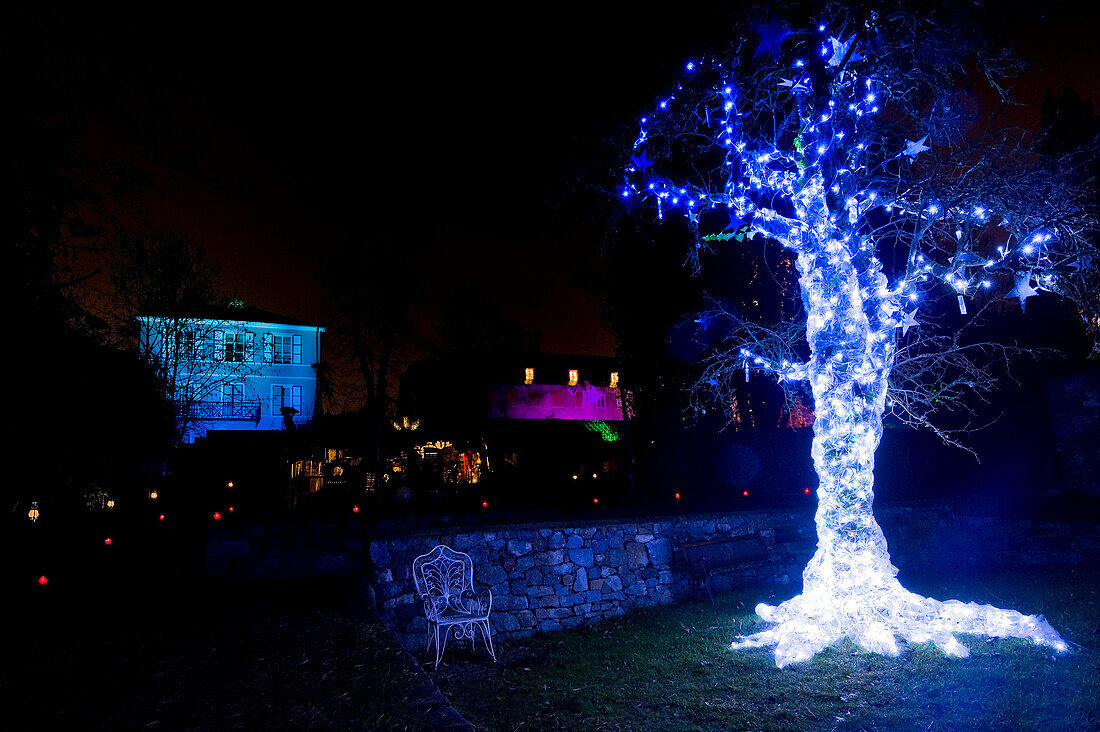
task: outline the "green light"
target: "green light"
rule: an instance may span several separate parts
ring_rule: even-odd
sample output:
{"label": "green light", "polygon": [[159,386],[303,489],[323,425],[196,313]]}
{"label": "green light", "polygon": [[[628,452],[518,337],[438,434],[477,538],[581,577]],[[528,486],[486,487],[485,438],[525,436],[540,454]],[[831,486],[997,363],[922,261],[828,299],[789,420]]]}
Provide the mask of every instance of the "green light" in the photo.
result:
{"label": "green light", "polygon": [[585,421],[585,426],[589,431],[598,433],[603,441],[608,442],[615,442],[620,441],[621,437],[616,428],[603,421]]}

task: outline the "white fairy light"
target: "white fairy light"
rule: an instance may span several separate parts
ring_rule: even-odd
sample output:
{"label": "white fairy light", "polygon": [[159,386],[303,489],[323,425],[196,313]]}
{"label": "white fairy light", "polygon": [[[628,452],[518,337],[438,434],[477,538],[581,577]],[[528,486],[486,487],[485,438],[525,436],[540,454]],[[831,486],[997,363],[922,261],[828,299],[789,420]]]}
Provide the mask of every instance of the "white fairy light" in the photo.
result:
{"label": "white fairy light", "polygon": [[[674,96],[661,101],[652,121],[643,117],[640,141],[648,140],[647,125],[674,119],[694,125],[723,149],[722,180],[687,186],[651,176],[643,153],[630,167],[622,196],[637,193],[657,203],[659,218],[665,206],[683,207],[680,197],[728,206],[732,223],[744,221],[749,235],[774,240],[795,253],[811,359],[802,364],[741,349],[738,359],[747,382],[751,370],[771,372],[784,381],[808,381],[816,412],[812,455],[820,480],[816,518],[818,548],[803,573],[803,593],[777,606],[759,605],[756,613],[775,626],[732,643],[734,648],[772,646],[779,667],[808,659],[839,639],[850,638],[866,650],[889,655],[899,654],[898,635],[912,643],[932,642],[950,657],[969,655],[955,634],[966,633],[1027,638],[1064,652],[1066,644],[1044,618],[956,600],[940,601],[909,592],[897,581],[884,536],[872,513],[874,455],[881,439],[889,376],[897,353],[897,339],[918,325],[914,306],[936,281],[948,284],[965,315],[964,295],[991,283],[967,273],[987,258],[975,255],[951,272],[919,251],[909,258],[907,272],[890,284],[874,251],[878,230],[866,220],[871,209],[930,226],[949,226],[961,248],[974,246],[974,228],[998,216],[991,205],[967,205],[965,209],[908,195],[901,184],[892,189],[880,177],[858,191],[859,157],[871,141],[863,115],[890,103],[887,86],[867,77],[861,93],[846,72],[804,79],[814,94],[796,97],[802,117],[794,150],[776,150],[774,141],[745,138],[738,117],[760,111],[729,82],[707,91],[694,116],[682,109],[672,110]],[[998,248],[1002,260],[1028,256],[1028,268],[1040,261],[1052,234],[1039,233],[1018,248]],[[927,135],[914,137],[897,156],[912,161],[933,156]],[[859,44],[837,55],[835,38],[831,67],[861,59]],[[828,108],[815,112],[807,106],[814,97],[825,99]],[[695,61],[689,70],[695,78],[704,73],[704,61]],[[780,86],[783,94],[796,95],[794,83]],[[1021,304],[1035,292],[1023,292],[1017,275]],[[802,78],[781,69],[785,81]],[[884,238],[897,237],[900,225]]]}

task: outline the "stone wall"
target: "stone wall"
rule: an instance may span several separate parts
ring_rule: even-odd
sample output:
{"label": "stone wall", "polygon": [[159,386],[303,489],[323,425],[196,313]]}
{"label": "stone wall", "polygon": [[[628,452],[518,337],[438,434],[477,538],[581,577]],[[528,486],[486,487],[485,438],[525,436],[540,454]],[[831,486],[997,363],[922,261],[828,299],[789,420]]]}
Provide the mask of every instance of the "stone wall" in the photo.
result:
{"label": "stone wall", "polygon": [[[368,600],[409,649],[421,649],[425,625],[422,604],[416,597],[410,569],[413,559],[441,543],[469,554],[475,563],[475,583],[493,592],[492,621],[497,639],[510,640],[536,632],[579,626],[627,612],[707,596],[691,584],[673,547],[682,540],[702,540],[760,532],[778,560],[775,566],[715,579],[716,592],[734,585],[797,585],[817,542],[812,513],[805,511],[755,511],[724,515],[663,517],[650,520],[589,522],[569,526],[553,525],[504,526],[472,530],[444,529],[384,537],[372,534],[371,524],[359,521],[217,527],[209,536],[207,570],[217,576],[288,578],[361,575],[367,579]],[[877,512],[895,564],[904,577],[906,573],[1003,566],[1061,566],[1100,562],[1100,525],[1000,519],[959,514],[948,506],[934,504],[902,508],[880,508]]]}
{"label": "stone wall", "polygon": [[[702,540],[760,532],[778,560],[772,568],[753,569],[713,580],[717,593],[737,585],[783,585],[801,582],[801,572],[816,547],[815,527],[810,512],[755,511],[729,515],[682,517],[651,521],[594,523],[575,526],[502,527],[474,532],[451,531],[371,541],[374,601],[381,617],[410,649],[421,647],[426,624],[421,603],[416,597],[411,572],[412,559],[441,543],[469,554],[475,565],[475,584],[493,592],[492,622],[496,639],[510,640],[538,632],[574,627],[632,611],[707,596],[693,585],[673,547],[681,540]],[[880,510],[880,519],[896,566],[903,573],[968,568],[1033,565],[1046,566],[1075,565],[1100,560],[1100,526],[1044,523],[959,515],[946,505]]]}
{"label": "stone wall", "polygon": [[[469,554],[475,565],[474,582],[494,594],[491,617],[496,637],[506,639],[522,637],[533,632],[574,627],[642,608],[681,601],[694,594],[689,580],[673,553],[674,542],[686,538],[701,540],[760,531],[775,534],[770,525],[780,517],[767,512],[728,516],[688,518],[650,522],[597,524],[573,527],[508,527],[485,531],[425,535],[374,541],[369,546],[374,571],[375,600],[382,620],[395,630],[401,640],[412,648],[421,645],[426,623],[421,602],[416,597],[411,571],[412,560],[440,543]],[[716,590],[726,589],[731,582],[789,582],[789,575],[764,568],[717,580]]]}

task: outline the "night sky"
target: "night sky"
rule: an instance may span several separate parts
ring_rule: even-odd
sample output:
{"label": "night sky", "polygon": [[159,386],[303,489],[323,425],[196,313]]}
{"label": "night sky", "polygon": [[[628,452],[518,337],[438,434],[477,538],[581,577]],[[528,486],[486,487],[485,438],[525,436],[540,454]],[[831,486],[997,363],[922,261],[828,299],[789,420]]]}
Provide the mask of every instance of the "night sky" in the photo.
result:
{"label": "night sky", "polygon": [[[403,9],[342,14],[180,10],[181,15],[106,15],[98,9],[14,19],[3,34],[26,73],[41,67],[70,87],[88,111],[88,145],[107,154],[143,161],[169,188],[165,200],[149,202],[154,220],[173,223],[196,237],[224,267],[226,285],[248,303],[307,320],[318,319],[317,263],[326,254],[385,240],[405,242],[416,251],[425,292],[425,323],[447,295],[464,286],[484,289],[503,310],[539,334],[545,351],[610,355],[614,345],[580,279],[598,265],[602,234],[588,195],[572,193],[586,180],[598,180],[614,151],[607,141],[621,124],[632,119],[673,80],[684,59],[727,38],[735,3],[653,12],[634,4],[552,5],[504,12],[461,6],[442,11],[407,3]],[[1033,124],[1045,89],[1072,86],[1086,99],[1097,99],[1096,10],[1090,18],[1061,11],[1047,23],[1019,22],[1022,49],[1048,66],[1019,85],[1023,117]],[[117,132],[124,127],[141,128],[140,144]]]}

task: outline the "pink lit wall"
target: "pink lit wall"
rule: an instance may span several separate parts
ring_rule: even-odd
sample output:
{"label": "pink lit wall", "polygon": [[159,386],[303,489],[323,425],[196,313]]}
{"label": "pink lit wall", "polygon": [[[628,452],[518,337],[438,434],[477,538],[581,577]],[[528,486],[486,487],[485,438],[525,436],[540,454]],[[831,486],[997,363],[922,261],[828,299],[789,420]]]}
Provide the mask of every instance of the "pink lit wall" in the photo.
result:
{"label": "pink lit wall", "polygon": [[502,419],[567,420],[583,420],[622,421],[623,417],[619,389],[615,388],[587,385],[570,386],[546,384],[512,384],[491,386],[489,392],[489,417]]}

